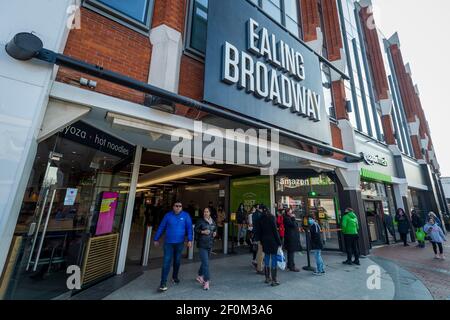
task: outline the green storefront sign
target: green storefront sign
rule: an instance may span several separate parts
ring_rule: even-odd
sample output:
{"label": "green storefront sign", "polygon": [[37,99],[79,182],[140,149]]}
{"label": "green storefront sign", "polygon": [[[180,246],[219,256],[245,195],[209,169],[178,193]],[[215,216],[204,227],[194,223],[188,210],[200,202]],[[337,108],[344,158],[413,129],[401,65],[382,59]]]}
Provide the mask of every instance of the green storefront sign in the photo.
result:
{"label": "green storefront sign", "polygon": [[258,176],[256,177],[249,177],[237,179],[233,179],[231,182],[230,195],[230,212],[235,213],[237,210],[240,203],[243,203],[248,213],[253,205],[262,203],[268,207],[270,207],[270,178],[265,176]]}
{"label": "green storefront sign", "polygon": [[361,171],[361,178],[365,179],[364,180],[380,182],[392,183],[392,177],[388,175],[383,174],[378,172],[362,168]]}

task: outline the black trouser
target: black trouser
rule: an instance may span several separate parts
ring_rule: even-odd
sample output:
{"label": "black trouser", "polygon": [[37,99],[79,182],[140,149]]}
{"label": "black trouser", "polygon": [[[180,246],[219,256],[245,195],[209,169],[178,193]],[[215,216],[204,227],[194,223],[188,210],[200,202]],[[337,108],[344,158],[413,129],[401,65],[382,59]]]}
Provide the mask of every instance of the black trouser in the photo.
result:
{"label": "black trouser", "polygon": [[438,243],[431,241],[433,248],[435,254],[438,254],[437,247],[439,247],[439,252],[442,256],[443,252],[443,247],[442,243]]}
{"label": "black trouser", "polygon": [[293,269],[295,266],[295,259],[294,261],[295,256],[295,252],[293,251],[288,251],[287,254],[287,268],[289,269]]}
{"label": "black trouser", "polygon": [[400,233],[400,234],[401,239],[406,247],[407,244],[407,233]]}
{"label": "black trouser", "polygon": [[352,259],[352,255],[354,255],[356,263],[357,261],[358,263],[360,254],[359,250],[359,246],[358,242],[359,238],[358,235],[344,235],[344,238],[347,255],[347,261],[351,261]]}

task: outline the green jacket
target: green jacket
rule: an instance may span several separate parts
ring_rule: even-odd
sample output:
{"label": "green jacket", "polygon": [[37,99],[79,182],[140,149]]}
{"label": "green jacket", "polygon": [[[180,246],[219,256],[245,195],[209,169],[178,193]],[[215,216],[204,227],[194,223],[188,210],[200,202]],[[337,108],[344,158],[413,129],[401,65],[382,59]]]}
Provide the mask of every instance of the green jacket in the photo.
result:
{"label": "green jacket", "polygon": [[358,220],[356,215],[354,212],[350,212],[348,213],[342,217],[341,225],[342,231],[343,234],[352,235],[358,234],[359,226]]}

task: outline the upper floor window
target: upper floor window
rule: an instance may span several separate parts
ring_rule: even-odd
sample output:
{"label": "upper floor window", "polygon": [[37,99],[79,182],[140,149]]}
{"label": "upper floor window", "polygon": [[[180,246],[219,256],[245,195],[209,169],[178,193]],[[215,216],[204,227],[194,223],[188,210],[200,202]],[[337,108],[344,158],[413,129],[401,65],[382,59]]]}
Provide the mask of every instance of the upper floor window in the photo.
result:
{"label": "upper floor window", "polygon": [[208,0],[192,0],[192,7],[190,25],[190,32],[188,40],[188,44],[190,48],[194,50],[196,53],[205,54],[206,50],[207,23],[208,9]]}
{"label": "upper floor window", "polygon": [[[294,35],[299,38],[301,37],[301,29],[300,25],[298,0],[248,0],[260,8],[275,21],[283,26]],[[190,10],[189,14],[187,38],[186,40],[187,48],[197,54],[204,55],[206,51],[207,18],[208,14],[208,0],[190,0]],[[239,0],[243,2],[247,0]]]}
{"label": "upper floor window", "polygon": [[85,0],[83,5],[122,24],[124,24],[134,29],[141,31],[149,31],[152,14],[154,0]]}

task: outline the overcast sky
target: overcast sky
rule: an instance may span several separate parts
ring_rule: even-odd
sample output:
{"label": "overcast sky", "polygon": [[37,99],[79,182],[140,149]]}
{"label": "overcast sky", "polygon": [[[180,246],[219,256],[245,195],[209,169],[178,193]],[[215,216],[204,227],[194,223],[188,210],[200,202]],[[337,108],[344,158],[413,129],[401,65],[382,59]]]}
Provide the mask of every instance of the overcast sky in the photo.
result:
{"label": "overcast sky", "polygon": [[398,31],[405,64],[409,62],[411,66],[413,81],[418,84],[422,104],[430,126],[431,134],[443,176],[450,176],[450,105],[449,101],[450,85],[448,79],[450,75],[450,64],[447,57],[450,52],[450,0],[372,0],[376,24],[383,32],[386,37],[390,37],[394,32]]}

